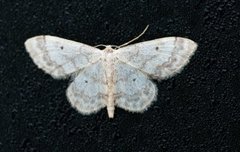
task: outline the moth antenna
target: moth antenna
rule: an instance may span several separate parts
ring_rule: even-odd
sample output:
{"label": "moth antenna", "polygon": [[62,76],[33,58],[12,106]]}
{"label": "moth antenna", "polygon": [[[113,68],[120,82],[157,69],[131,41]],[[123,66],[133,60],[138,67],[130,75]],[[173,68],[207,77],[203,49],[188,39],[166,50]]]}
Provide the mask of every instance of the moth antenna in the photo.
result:
{"label": "moth antenna", "polygon": [[138,36],[131,40],[119,46],[119,48],[120,48],[127,45],[132,42],[140,38],[147,30],[149,26],[148,24],[143,31],[143,32],[138,35]]}
{"label": "moth antenna", "polygon": [[111,47],[115,47],[115,48],[119,49],[120,47],[116,45],[111,45]]}
{"label": "moth antenna", "polygon": [[102,46],[106,47],[108,45],[101,44],[94,46],[94,47],[98,48],[96,47],[101,47]]}

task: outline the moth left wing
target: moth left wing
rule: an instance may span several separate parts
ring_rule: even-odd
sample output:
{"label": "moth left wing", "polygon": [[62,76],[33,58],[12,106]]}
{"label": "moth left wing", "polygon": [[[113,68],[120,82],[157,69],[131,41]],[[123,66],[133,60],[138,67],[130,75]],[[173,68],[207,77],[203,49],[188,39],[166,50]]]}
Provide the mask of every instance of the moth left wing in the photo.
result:
{"label": "moth left wing", "polygon": [[63,78],[77,71],[98,61],[101,56],[102,52],[98,49],[87,45],[82,43],[77,42],[53,36],[47,36],[41,35],[43,36],[37,36],[29,39],[25,42],[25,46],[27,51],[30,55],[36,65],[50,75],[55,78]]}
{"label": "moth left wing", "polygon": [[69,86],[67,90],[67,96],[69,101],[73,107],[77,109],[80,113],[85,114],[89,114],[97,112],[102,108],[106,106],[107,96],[108,96],[107,79],[105,74],[106,72],[104,68],[104,65],[99,61],[86,68],[85,68],[80,72],[78,74],[73,81]]}
{"label": "moth left wing", "polygon": [[177,37],[165,37],[167,38],[162,38],[144,42],[131,45],[121,48],[114,52],[118,59],[138,69],[144,73],[149,75],[153,78],[160,80],[170,77],[177,73],[179,73],[184,66],[188,63],[190,58],[193,54],[197,48],[197,44],[193,41],[189,39],[185,38]]}

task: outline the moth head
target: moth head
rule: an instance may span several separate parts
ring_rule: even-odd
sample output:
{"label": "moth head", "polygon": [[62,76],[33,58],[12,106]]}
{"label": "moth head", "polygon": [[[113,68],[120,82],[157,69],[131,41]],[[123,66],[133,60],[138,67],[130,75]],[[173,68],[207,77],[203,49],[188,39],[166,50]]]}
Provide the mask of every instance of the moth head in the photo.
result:
{"label": "moth head", "polygon": [[118,47],[114,45],[107,45],[104,50],[106,52],[112,53],[113,51],[118,49]]}
{"label": "moth head", "polygon": [[107,52],[111,53],[115,50],[119,49],[119,47],[115,45],[105,45],[101,44],[94,47],[98,48],[99,48],[99,49],[104,51]]}

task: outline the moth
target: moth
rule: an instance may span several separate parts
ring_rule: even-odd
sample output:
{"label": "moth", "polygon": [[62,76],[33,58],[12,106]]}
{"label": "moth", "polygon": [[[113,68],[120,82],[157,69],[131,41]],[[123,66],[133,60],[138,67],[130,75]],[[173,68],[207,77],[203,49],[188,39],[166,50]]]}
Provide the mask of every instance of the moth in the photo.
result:
{"label": "moth", "polygon": [[[27,51],[35,64],[41,69],[52,76],[53,78],[60,79],[66,78],[72,76],[73,80],[67,89],[66,94],[71,106],[77,109],[82,114],[86,114],[86,115],[97,112],[102,108],[107,107],[108,117],[113,119],[114,115],[115,106],[119,107],[132,112],[142,112],[147,109],[156,98],[157,94],[157,86],[150,80],[152,79],[163,80],[173,76],[178,73],[180,73],[184,66],[188,63],[190,58],[194,53],[198,45],[193,41],[189,39],[180,37],[167,37],[129,45],[128,44],[142,35],[146,31],[147,27],[138,37],[120,46],[110,45],[100,45],[96,47],[81,43],[53,36],[45,35],[37,36],[29,39],[24,43]],[[98,49],[99,46],[104,46],[104,49]]]}

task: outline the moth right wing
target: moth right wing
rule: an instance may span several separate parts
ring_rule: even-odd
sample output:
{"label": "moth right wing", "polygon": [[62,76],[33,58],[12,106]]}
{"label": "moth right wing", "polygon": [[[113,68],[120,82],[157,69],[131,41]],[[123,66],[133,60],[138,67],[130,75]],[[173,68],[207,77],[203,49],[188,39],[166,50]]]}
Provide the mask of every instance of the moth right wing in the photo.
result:
{"label": "moth right wing", "polygon": [[137,69],[127,64],[120,61],[115,65],[115,95],[115,105],[119,107],[132,112],[142,112],[148,108],[154,100],[156,100],[157,93],[157,89],[155,85],[152,81],[149,80],[148,76],[143,73]]}
{"label": "moth right wing", "polygon": [[85,44],[57,37],[51,36],[47,36],[41,35],[43,36],[37,36],[29,39],[25,42],[25,46],[27,51],[30,55],[36,65],[50,75],[55,78],[63,78],[77,71],[98,61],[101,56],[102,52],[98,49],[87,45]]}
{"label": "moth right wing", "polygon": [[189,61],[190,58],[193,54],[197,48],[197,44],[193,41],[189,39],[180,37],[164,37],[166,38],[161,38],[149,41],[133,44],[119,49],[114,52],[117,57],[122,61],[131,66],[138,69],[146,74],[150,75],[152,78],[160,80],[170,77],[180,72],[183,68]]}

